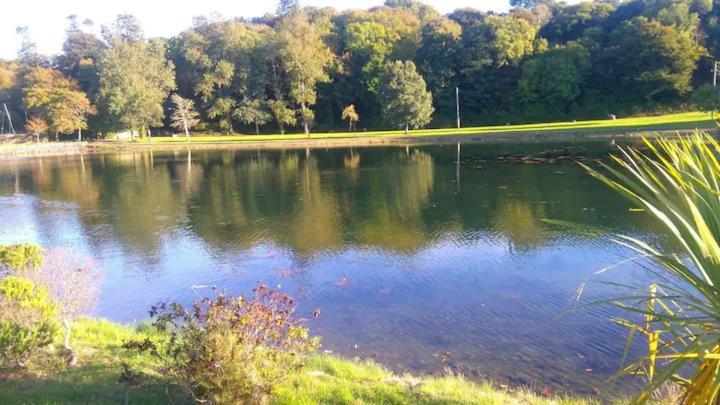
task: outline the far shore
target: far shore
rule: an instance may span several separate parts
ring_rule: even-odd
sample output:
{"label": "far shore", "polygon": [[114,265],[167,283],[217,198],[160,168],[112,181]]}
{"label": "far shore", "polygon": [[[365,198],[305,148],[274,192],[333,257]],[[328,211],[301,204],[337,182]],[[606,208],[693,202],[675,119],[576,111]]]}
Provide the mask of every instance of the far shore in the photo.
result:
{"label": "far shore", "polygon": [[572,142],[609,139],[666,137],[698,130],[715,133],[719,130],[716,122],[710,118],[710,114],[700,113],[686,113],[654,117],[644,117],[613,120],[486,127],[454,129],[421,130],[413,131],[406,135],[401,131],[393,131],[349,133],[314,133],[308,138],[302,134],[270,135],[195,135],[187,142],[184,136],[172,137],[156,137],[149,139],[138,139],[134,142],[109,140],[0,144],[0,160],[33,156],[49,156],[123,152],[228,149],[237,150],[273,150],[400,146],[445,145],[461,143],[515,143],[538,142]]}

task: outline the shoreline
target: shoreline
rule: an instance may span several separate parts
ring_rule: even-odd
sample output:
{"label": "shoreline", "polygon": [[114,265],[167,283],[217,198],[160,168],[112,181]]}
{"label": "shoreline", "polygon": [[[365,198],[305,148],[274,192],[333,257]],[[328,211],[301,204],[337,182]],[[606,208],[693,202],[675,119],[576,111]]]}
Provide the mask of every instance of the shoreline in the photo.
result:
{"label": "shoreline", "polygon": [[603,140],[669,137],[679,134],[686,134],[699,130],[715,134],[719,128],[685,128],[687,129],[623,131],[600,130],[596,131],[538,131],[516,132],[511,131],[479,134],[435,135],[372,136],[317,138],[322,134],[316,134],[311,139],[261,140],[194,141],[188,143],[180,141],[150,143],[146,141],[135,142],[103,141],[81,141],[11,144],[0,145],[0,159],[5,160],[32,157],[67,156],[87,154],[156,151],[198,150],[285,150],[310,149],[326,149],[360,147],[370,147],[444,145],[450,145],[458,143],[478,144],[485,143],[568,142]]}

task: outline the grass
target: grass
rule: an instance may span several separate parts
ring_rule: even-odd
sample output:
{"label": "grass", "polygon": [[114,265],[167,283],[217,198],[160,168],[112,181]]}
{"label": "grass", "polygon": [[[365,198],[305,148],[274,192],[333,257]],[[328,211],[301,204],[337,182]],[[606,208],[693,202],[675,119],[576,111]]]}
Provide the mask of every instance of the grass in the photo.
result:
{"label": "grass", "polygon": [[[707,129],[716,127],[716,121],[711,118],[711,113],[696,112],[684,113],[655,116],[625,118],[614,120],[605,119],[600,120],[516,125],[441,129],[427,129],[410,131],[410,136],[417,137],[437,137],[442,136],[508,134],[525,134],[571,132],[576,133],[640,131],[658,131],[692,129]],[[190,137],[190,143],[219,143],[253,141],[270,141],[307,140],[307,136],[303,134],[271,134],[267,135],[196,135]],[[406,136],[403,130],[385,131],[320,133],[312,133],[309,139],[331,139],[401,137]],[[184,136],[173,137],[156,137],[138,140],[138,142],[158,144],[169,143],[183,143],[187,141]]]}
{"label": "grass", "polygon": [[[29,363],[27,370],[0,377],[0,403],[25,404],[57,404],[122,403],[125,395],[125,386],[118,382],[123,361],[150,374],[151,381],[141,387],[132,389],[129,394],[129,404],[153,404],[168,403],[168,395],[173,396],[173,403],[187,403],[190,399],[168,387],[159,375],[153,374],[150,357],[126,354],[120,347],[124,341],[152,336],[156,333],[147,327],[127,327],[100,320],[86,320],[76,321],[73,327],[74,344],[79,353],[79,367],[66,368],[52,349],[42,353]],[[489,383],[475,383],[458,376],[424,377],[396,376],[377,364],[369,361],[349,360],[327,355],[313,355],[308,360],[308,367],[288,379],[278,390],[272,403],[297,405],[314,404],[526,404],[548,405],[553,404],[582,405],[596,403],[591,400],[541,397],[527,390],[502,390]]]}

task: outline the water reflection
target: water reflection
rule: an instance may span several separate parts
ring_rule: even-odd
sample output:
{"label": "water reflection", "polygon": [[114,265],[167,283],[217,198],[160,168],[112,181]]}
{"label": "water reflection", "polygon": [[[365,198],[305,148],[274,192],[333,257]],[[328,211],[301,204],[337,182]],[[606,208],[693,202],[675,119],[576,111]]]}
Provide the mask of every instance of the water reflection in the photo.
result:
{"label": "water reflection", "polygon": [[[570,307],[575,289],[598,269],[619,260],[623,253],[603,239],[587,238],[575,230],[551,228],[542,219],[551,218],[598,226],[610,230],[654,239],[657,232],[646,216],[630,212],[626,203],[571,164],[518,165],[494,163],[466,164],[498,153],[504,146],[464,145],[462,164],[458,166],[455,145],[446,147],[258,152],[218,151],[180,151],[165,153],[130,153],[69,157],[37,158],[0,163],[0,242],[35,242],[47,247],[70,246],[93,255],[108,273],[99,314],[122,322],[143,319],[150,304],[167,299],[187,302],[203,294],[203,287],[218,286],[231,292],[246,291],[261,279],[301,297],[305,313],[321,307],[323,316],[312,321],[313,329],[325,337],[325,347],[350,355],[373,356],[397,368],[418,371],[439,371],[448,366],[476,375],[587,393],[598,387],[603,378],[615,371],[625,337],[608,322],[603,308],[560,317]],[[613,276],[632,280],[640,276],[628,265]],[[585,145],[599,157],[607,153],[607,145]],[[520,145],[526,150],[552,147],[547,145]]]}

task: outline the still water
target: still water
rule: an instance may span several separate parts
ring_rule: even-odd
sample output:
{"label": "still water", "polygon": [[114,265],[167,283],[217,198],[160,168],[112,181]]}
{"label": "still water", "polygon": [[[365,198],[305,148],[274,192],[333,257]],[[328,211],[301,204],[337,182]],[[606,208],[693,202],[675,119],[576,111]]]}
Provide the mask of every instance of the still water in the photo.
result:
{"label": "still water", "polygon": [[[596,271],[630,256],[603,237],[587,237],[576,229],[561,229],[546,223],[544,219],[564,220],[656,240],[657,228],[645,214],[629,212],[630,204],[584,173],[576,163],[568,162],[529,164],[499,162],[496,157],[515,150],[540,152],[558,145],[547,144],[463,145],[461,164],[456,164],[455,146],[296,151],[192,151],[112,154],[27,159],[0,163],[0,243],[27,242],[47,247],[70,247],[92,256],[106,272],[102,297],[95,315],[126,323],[145,320],[150,306],[159,301],[189,302],[208,295],[213,285],[229,293],[247,292],[261,281],[296,296],[314,334],[323,336],[324,349],[347,356],[372,357],[398,371],[441,372],[448,368],[471,376],[565,392],[591,393],[604,387],[603,380],[617,371],[626,333],[608,321],[613,311],[604,307],[576,308],[574,297],[579,285],[593,278]],[[606,281],[643,282],[642,270],[626,264],[602,276]],[[574,144],[588,159],[608,156],[608,143]],[[587,289],[590,298],[609,293],[598,286]]]}

